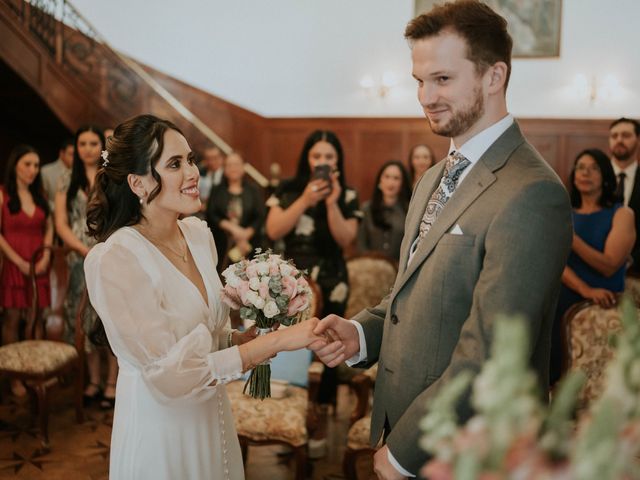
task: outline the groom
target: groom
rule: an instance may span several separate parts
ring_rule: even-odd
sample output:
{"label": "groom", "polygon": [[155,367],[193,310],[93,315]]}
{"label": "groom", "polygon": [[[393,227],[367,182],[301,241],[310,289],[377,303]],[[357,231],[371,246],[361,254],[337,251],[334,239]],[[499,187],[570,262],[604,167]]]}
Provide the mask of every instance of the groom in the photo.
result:
{"label": "groom", "polygon": [[[429,457],[417,444],[421,433],[418,425],[428,401],[461,370],[478,372],[489,355],[494,321],[498,313],[525,315],[530,331],[530,365],[538,373],[542,394],[547,392],[550,337],[561,274],[570,248],[572,236],[571,211],[568,195],[555,173],[524,138],[517,124],[507,110],[505,96],[511,68],[511,41],[505,20],[480,1],[463,0],[437,7],[409,22],[405,34],[411,45],[414,76],[418,86],[418,98],[434,133],[451,138],[449,157],[427,172],[417,184],[407,215],[398,275],[392,291],[379,305],[361,312],[351,321],[331,314],[320,322],[314,333],[330,332],[340,339],[316,350],[319,357],[332,367],[348,358],[348,365],[367,366],[379,361],[371,424],[371,444],[384,437],[384,446],[375,454],[374,467],[380,479],[414,476]],[[472,415],[468,394],[457,408],[462,421]]]}

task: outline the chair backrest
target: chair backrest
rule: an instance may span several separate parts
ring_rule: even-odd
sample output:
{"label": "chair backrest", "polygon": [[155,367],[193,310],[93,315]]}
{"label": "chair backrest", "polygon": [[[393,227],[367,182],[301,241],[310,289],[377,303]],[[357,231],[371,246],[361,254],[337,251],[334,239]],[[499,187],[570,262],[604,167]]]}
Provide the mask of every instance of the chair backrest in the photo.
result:
{"label": "chair backrest", "polygon": [[38,307],[39,303],[39,290],[37,287],[37,279],[35,271],[35,266],[47,249],[50,253],[51,257],[50,265],[53,258],[53,248],[50,246],[40,246],[32,255],[29,262],[29,274],[30,288],[32,293],[30,306],[27,312],[27,319],[25,335],[27,339],[35,339],[37,330],[38,331],[44,332],[44,319],[41,312]]}
{"label": "chair backrest", "polygon": [[640,278],[632,277],[627,275],[625,278],[625,294],[629,295],[633,300],[637,306],[640,306]]}
{"label": "chair backrest", "polygon": [[611,337],[622,330],[621,313],[617,308],[604,309],[590,301],[584,301],[573,306],[566,312],[563,318],[563,343],[565,350],[565,364],[563,370],[582,369],[586,375],[587,379],[578,399],[578,408],[582,409],[586,407],[601,395],[604,389],[606,368],[608,363],[614,356],[614,349],[611,344]]}
{"label": "chair backrest", "polygon": [[346,261],[350,287],[350,292],[345,313],[345,318],[351,318],[365,308],[376,306],[391,290],[396,279],[398,267],[396,262],[383,254],[375,252],[366,252],[351,257]]}

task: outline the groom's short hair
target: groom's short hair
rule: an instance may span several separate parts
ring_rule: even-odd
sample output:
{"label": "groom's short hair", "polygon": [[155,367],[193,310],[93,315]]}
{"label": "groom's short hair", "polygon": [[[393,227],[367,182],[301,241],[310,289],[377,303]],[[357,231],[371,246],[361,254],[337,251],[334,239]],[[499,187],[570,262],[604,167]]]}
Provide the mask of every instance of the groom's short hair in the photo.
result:
{"label": "groom's short hair", "polygon": [[511,71],[512,38],[507,30],[507,21],[485,4],[477,0],[459,0],[435,6],[428,12],[416,17],[408,23],[405,32],[405,38],[411,42],[435,36],[446,31],[453,32],[462,37],[467,42],[467,58],[474,63],[478,74],[482,74],[491,66],[500,61],[507,65],[507,73],[505,83],[505,92],[507,87]]}

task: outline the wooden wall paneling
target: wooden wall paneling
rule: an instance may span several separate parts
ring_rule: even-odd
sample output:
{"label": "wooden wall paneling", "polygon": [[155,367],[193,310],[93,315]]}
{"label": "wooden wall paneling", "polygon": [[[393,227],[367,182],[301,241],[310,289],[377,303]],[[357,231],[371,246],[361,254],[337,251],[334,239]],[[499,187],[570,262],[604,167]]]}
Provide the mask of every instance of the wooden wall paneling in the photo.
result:
{"label": "wooden wall paneling", "polygon": [[351,181],[359,193],[362,201],[369,200],[375,187],[375,181],[378,171],[384,163],[390,160],[403,160],[402,146],[403,130],[398,128],[391,130],[368,130],[363,128],[358,132],[361,146],[358,158],[353,159],[350,163],[357,165],[358,176],[355,181]]}

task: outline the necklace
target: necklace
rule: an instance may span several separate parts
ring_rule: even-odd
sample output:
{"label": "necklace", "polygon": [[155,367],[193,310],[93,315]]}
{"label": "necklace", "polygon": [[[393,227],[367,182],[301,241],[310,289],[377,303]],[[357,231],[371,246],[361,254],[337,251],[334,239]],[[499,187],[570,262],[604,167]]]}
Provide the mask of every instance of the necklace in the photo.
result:
{"label": "necklace", "polygon": [[184,262],[187,263],[188,259],[187,252],[188,254],[188,247],[186,241],[182,240],[184,243],[183,247],[184,247],[182,252],[162,242],[161,242],[147,234],[143,233],[139,228],[138,230],[141,234],[155,245],[160,246],[165,248],[178,257]]}

